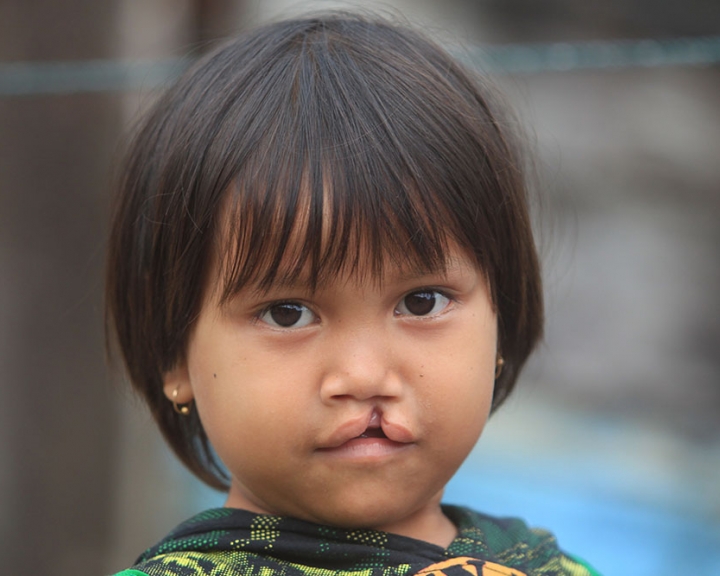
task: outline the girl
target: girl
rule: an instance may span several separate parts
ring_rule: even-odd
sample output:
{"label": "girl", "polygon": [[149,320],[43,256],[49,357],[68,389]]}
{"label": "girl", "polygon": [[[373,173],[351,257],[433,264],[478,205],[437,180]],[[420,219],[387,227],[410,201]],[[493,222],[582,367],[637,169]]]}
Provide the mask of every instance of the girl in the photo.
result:
{"label": "girl", "polygon": [[225,508],[199,514],[143,555],[126,575],[329,574],[339,572],[406,575],[463,572],[508,575],[589,575],[593,571],[561,551],[550,534],[527,528],[521,521],[495,518],[440,503],[443,488],[473,447],[489,415],[508,397],[523,365],[541,335],[543,318],[539,268],[527,210],[524,176],[511,132],[481,81],[420,34],[384,21],[339,14],[280,22],[245,34],[203,57],[153,108],[136,136],[126,160],[110,241],[107,292],[108,314],[134,388],[143,396],[166,440],[185,465],[210,486],[229,491]]}

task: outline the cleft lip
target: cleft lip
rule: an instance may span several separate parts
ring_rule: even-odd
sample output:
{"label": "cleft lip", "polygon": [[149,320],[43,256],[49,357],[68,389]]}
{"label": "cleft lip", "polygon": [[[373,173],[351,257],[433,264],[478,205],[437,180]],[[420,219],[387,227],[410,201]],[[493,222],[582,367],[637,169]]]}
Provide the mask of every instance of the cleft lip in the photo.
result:
{"label": "cleft lip", "polygon": [[368,427],[358,438],[387,438],[386,434],[382,431],[384,430],[380,427],[373,427],[375,428]]}
{"label": "cleft lip", "polygon": [[319,449],[323,450],[337,448],[352,440],[360,438],[375,438],[386,439],[396,443],[407,444],[415,441],[413,434],[406,426],[397,422],[388,420],[378,409],[375,408],[362,416],[345,421],[332,432],[326,440],[320,443]]}

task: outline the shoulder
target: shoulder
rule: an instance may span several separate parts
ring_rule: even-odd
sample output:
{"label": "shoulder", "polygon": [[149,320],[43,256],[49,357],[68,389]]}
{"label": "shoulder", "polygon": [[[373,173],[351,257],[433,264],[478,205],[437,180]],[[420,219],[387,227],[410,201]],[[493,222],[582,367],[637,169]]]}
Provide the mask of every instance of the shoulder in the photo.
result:
{"label": "shoulder", "polygon": [[133,566],[114,575],[115,576],[167,576],[172,575],[191,576],[211,574],[235,574],[239,572],[229,572],[228,551],[219,545],[223,536],[229,533],[226,526],[234,523],[244,527],[247,520],[246,514],[228,509],[211,509],[196,515],[179,525],[157,544],[144,552],[135,562]]}
{"label": "shoulder", "polygon": [[142,561],[131,568],[123,571],[113,576],[167,576],[171,575],[194,576],[204,576],[210,574],[240,574],[244,573],[236,560],[231,563],[226,555],[221,553],[184,551],[182,552],[173,552],[159,555],[147,560]]}
{"label": "shoulder", "polygon": [[498,564],[516,570],[518,574],[530,576],[599,576],[598,572],[579,559],[565,552],[560,548],[554,535],[547,530],[529,527],[522,519],[494,517],[465,508],[455,507],[444,507],[445,512],[458,528],[458,535],[447,550],[448,555],[486,558]]}

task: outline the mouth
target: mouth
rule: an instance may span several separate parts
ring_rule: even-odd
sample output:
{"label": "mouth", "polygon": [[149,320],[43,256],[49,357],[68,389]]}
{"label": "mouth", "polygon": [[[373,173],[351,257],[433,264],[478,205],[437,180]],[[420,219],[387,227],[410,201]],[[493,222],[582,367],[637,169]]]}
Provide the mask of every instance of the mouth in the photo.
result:
{"label": "mouth", "polygon": [[407,448],[415,443],[415,439],[409,428],[392,420],[387,420],[377,408],[361,417],[349,420],[340,425],[318,449],[319,452],[330,454],[342,455],[354,458],[366,458],[383,457],[393,453],[400,449]]}
{"label": "mouth", "polygon": [[376,428],[370,428],[366,429],[363,433],[355,438],[383,438],[387,439],[387,435],[386,435],[381,427]]}
{"label": "mouth", "polygon": [[387,439],[388,437],[383,428],[382,415],[376,408],[371,413],[370,417],[366,424],[365,430],[355,438],[381,438]]}

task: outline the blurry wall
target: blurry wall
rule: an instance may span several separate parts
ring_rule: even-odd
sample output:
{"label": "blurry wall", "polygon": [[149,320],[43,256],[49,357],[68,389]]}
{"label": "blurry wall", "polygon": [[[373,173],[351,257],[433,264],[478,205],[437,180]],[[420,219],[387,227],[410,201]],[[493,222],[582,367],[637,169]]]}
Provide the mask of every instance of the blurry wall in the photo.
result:
{"label": "blurry wall", "polygon": [[[100,283],[107,200],[108,169],[121,125],[120,98],[115,94],[0,98],[0,391],[0,553],[3,574],[72,574],[82,565],[84,573],[101,572],[110,543],[109,520],[114,488],[111,475],[118,421],[104,367]],[[5,61],[107,58],[112,56],[117,2],[39,0],[34,2],[6,1],[0,3],[0,58]]]}
{"label": "blurry wall", "polygon": [[[489,430],[489,449],[530,457],[532,451],[561,452],[572,462],[594,459],[610,470],[631,470],[618,479],[630,497],[656,503],[690,502],[720,527],[720,305],[716,296],[720,288],[720,163],[716,151],[720,146],[719,74],[716,66],[531,73],[498,77],[498,81],[531,129],[530,138],[539,160],[548,320],[546,343],[527,369],[517,395],[499,416],[498,435]],[[145,410],[129,394],[121,376],[109,374],[104,361],[101,294],[104,243],[112,168],[123,131],[157,94],[145,90],[0,98],[0,423],[0,557],[7,574],[102,574],[128,565],[141,550],[204,505],[222,504],[222,496],[204,490],[178,467],[161,442]],[[196,53],[234,29],[315,6],[332,7],[341,3],[212,0],[4,1],[0,5],[0,61],[81,60],[100,58],[154,59]],[[720,34],[720,8],[713,2],[657,3],[641,0],[588,4],[565,0],[401,1],[363,5],[409,16],[447,40],[473,43],[550,42]],[[667,478],[672,490],[654,492],[656,478]]]}

